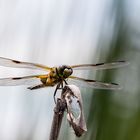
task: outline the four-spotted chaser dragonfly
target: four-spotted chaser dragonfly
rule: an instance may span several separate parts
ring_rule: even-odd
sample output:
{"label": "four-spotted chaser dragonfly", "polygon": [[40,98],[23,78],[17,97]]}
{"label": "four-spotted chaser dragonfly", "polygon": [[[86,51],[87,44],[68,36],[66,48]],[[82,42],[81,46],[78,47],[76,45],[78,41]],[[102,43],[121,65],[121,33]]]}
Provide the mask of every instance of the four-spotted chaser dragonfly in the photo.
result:
{"label": "four-spotted chaser dragonfly", "polygon": [[109,69],[122,67],[128,65],[128,62],[124,61],[120,61],[109,63],[88,64],[83,64],[68,66],[69,65],[64,65],[57,67],[50,67],[43,65],[34,63],[24,62],[19,61],[6,58],[0,57],[0,65],[2,66],[18,68],[26,68],[33,69],[44,70],[48,73],[44,74],[38,75],[35,75],[20,77],[0,78],[0,86],[10,86],[25,85],[29,85],[35,83],[37,84],[29,87],[27,88],[31,90],[36,89],[44,87],[56,86],[56,88],[54,93],[54,97],[58,89],[62,89],[63,88],[63,84],[67,84],[67,80],[70,79],[75,82],[83,85],[98,89],[109,89],[113,90],[120,89],[120,87],[118,84],[114,83],[106,83],[94,80],[86,79],[78,77],[72,75],[74,70],[79,70],[84,69],[82,70],[89,69],[93,69],[97,70],[104,69]]}

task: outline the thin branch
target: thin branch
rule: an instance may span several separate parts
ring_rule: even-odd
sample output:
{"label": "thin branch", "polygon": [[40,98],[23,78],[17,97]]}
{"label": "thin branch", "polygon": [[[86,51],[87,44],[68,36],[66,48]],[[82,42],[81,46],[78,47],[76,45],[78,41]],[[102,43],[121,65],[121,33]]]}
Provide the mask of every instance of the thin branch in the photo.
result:
{"label": "thin branch", "polygon": [[66,105],[64,100],[58,98],[57,101],[54,111],[54,114],[52,123],[50,135],[49,140],[57,140],[59,135],[61,125],[65,109],[66,109]]}

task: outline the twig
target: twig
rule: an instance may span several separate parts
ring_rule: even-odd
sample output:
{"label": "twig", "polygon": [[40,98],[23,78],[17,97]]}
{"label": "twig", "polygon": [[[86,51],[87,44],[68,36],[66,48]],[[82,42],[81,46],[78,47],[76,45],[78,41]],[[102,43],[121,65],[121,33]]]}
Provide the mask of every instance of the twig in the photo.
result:
{"label": "twig", "polygon": [[[83,112],[82,101],[81,93],[79,89],[79,88],[74,85],[67,85],[62,89],[61,98],[58,98],[56,104],[54,111],[54,114],[52,124],[50,135],[50,136],[49,140],[58,140],[58,136],[59,134],[62,121],[64,113],[65,110],[67,113],[67,119],[72,127],[77,137],[78,137],[82,136],[85,131],[87,131],[86,125]],[[73,105],[77,106],[79,108],[78,115],[79,116],[75,116],[72,110],[73,109],[74,109]]]}
{"label": "twig", "polygon": [[57,140],[59,135],[61,125],[65,109],[66,109],[66,104],[64,100],[62,99],[57,99],[57,102],[54,110],[54,114],[52,123],[50,135],[49,140]]}

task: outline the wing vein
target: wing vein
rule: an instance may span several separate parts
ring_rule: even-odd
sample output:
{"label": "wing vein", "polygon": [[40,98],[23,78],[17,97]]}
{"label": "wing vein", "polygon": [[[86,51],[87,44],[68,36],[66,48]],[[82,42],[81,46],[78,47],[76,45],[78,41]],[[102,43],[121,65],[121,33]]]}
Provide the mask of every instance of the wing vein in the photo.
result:
{"label": "wing vein", "polygon": [[114,90],[118,90],[122,88],[117,84],[115,83],[107,83],[94,80],[86,79],[73,76],[71,76],[69,77],[71,82],[75,84],[79,84],[77,85],[85,87],[90,87],[96,89],[103,89]]}
{"label": "wing vein", "polygon": [[6,58],[0,57],[0,65],[3,66],[7,67],[20,68],[28,68],[33,69],[44,70],[47,71],[45,70],[50,70],[51,68],[47,66],[40,64],[25,62],[23,62],[19,61]]}

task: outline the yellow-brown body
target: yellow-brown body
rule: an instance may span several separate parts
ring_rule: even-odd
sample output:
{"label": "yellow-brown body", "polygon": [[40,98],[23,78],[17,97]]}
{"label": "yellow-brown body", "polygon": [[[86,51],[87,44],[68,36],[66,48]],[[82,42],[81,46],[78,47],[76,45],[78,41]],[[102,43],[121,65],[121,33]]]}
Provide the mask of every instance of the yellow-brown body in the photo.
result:
{"label": "yellow-brown body", "polygon": [[62,85],[66,78],[68,78],[72,73],[73,72],[71,67],[69,66],[63,65],[59,67],[55,67],[51,68],[48,74],[42,75],[37,76],[37,78],[41,78],[40,79],[42,83],[42,84],[31,87],[28,88],[32,90],[34,89],[37,89],[43,87],[50,86],[54,86],[58,84],[61,84]]}

